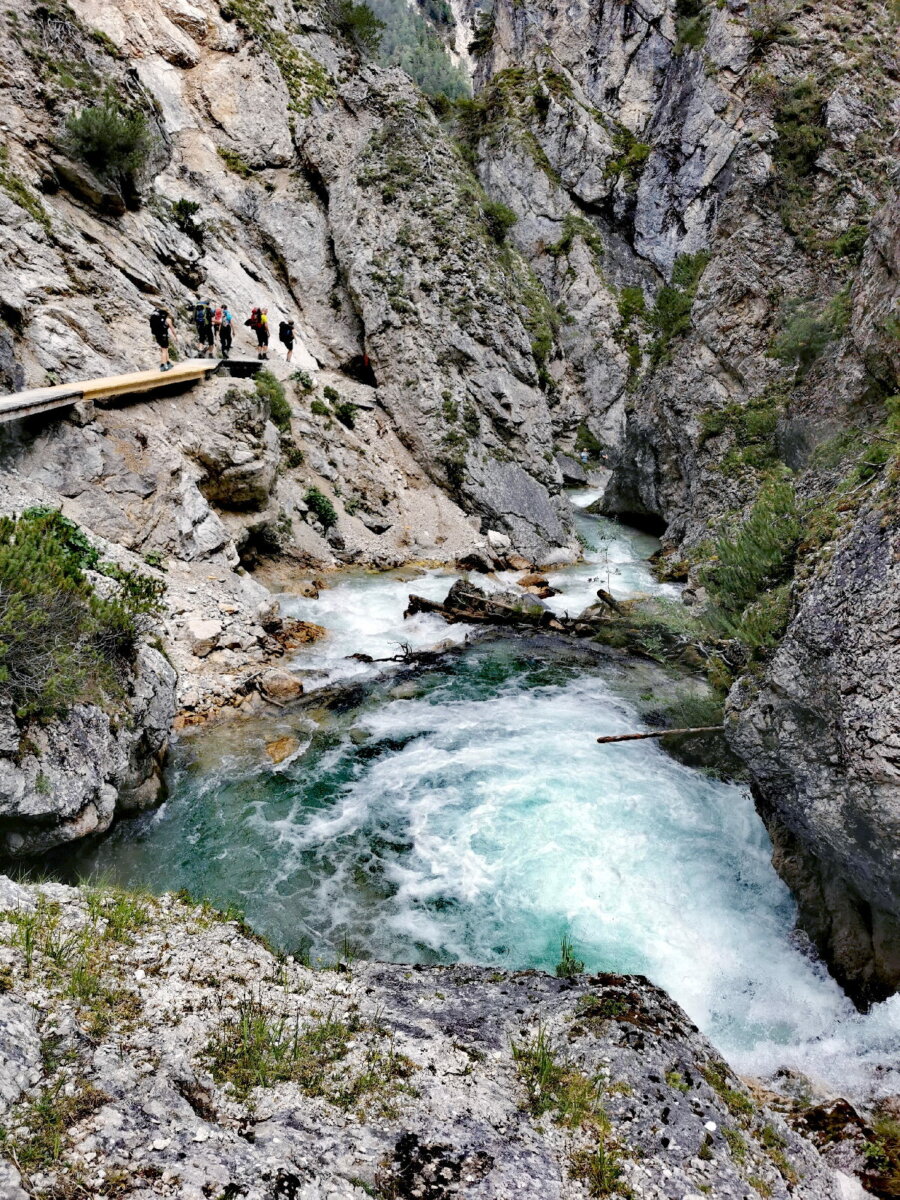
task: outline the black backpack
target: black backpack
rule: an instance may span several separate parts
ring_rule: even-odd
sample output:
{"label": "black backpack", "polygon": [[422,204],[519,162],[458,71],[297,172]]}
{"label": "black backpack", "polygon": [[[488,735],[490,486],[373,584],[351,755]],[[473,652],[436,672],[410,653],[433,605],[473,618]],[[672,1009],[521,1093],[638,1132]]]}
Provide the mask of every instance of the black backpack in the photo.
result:
{"label": "black backpack", "polygon": [[287,343],[293,339],[294,333],[292,326],[287,321],[281,321],[279,327],[279,338],[283,343]]}
{"label": "black backpack", "polygon": [[195,306],[194,313],[194,317],[195,323],[199,326],[209,324],[211,320],[211,313],[209,307],[204,303],[199,303]]}
{"label": "black backpack", "polygon": [[149,322],[151,331],[154,336],[158,336],[166,332],[168,326],[166,317],[160,310],[156,310],[149,316]]}

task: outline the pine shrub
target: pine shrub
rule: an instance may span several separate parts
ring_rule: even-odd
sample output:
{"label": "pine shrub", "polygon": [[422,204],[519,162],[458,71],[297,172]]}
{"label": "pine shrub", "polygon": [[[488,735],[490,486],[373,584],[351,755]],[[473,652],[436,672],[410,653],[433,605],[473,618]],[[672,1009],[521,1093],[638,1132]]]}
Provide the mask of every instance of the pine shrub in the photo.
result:
{"label": "pine shrub", "polygon": [[134,175],[146,164],[153,147],[153,139],[144,114],[139,110],[125,111],[110,98],[99,104],[69,115],[63,137],[63,145],[67,152],[84,163],[102,177],[119,184],[133,184]]}
{"label": "pine shrub", "polygon": [[750,513],[732,536],[723,536],[716,543],[713,561],[702,576],[713,602],[712,620],[728,634],[739,638],[752,648],[763,649],[775,645],[787,623],[790,600],[789,585],[803,528],[802,517],[793,485],[787,480],[775,480],[762,489]]}
{"label": "pine shrub", "polygon": [[490,200],[485,200],[482,205],[483,214],[488,231],[493,239],[499,244],[503,244],[509,231],[516,223],[518,218],[514,211],[503,203]]}

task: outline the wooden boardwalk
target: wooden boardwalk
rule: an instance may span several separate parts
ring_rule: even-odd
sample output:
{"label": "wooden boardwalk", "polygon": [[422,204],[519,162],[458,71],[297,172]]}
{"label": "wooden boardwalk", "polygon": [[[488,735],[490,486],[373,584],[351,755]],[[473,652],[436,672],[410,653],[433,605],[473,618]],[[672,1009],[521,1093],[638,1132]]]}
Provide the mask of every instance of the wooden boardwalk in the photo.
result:
{"label": "wooden boardwalk", "polygon": [[231,360],[191,359],[182,362],[174,363],[171,370],[162,373],[157,369],[29,390],[0,397],[0,423],[18,420],[53,410],[67,408],[81,401],[100,401],[116,397],[132,395],[137,396],[158,392],[176,385],[189,386],[208,378]]}

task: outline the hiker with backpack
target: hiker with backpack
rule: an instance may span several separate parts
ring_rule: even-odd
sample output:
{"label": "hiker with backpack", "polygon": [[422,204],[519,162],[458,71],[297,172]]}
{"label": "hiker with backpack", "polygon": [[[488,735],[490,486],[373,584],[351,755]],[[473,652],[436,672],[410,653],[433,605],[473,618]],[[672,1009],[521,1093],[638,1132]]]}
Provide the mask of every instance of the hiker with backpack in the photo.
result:
{"label": "hiker with backpack", "polygon": [[175,342],[175,327],[169,311],[163,305],[158,305],[150,315],[149,321],[151,332],[160,351],[160,372],[166,372],[172,369],[172,364],[169,360],[169,353],[170,339]]}
{"label": "hiker with backpack", "polygon": [[281,320],[279,327],[279,339],[286,348],[286,362],[291,363],[294,344],[294,320],[287,321]]}
{"label": "hiker with backpack", "polygon": [[214,336],[213,331],[213,311],[210,300],[195,303],[194,310],[194,321],[197,332],[199,357],[213,357]]}
{"label": "hiker with backpack", "polygon": [[267,309],[256,307],[251,312],[250,316],[244,323],[256,333],[258,352],[258,359],[268,359],[269,330]]}
{"label": "hiker with backpack", "polygon": [[223,360],[229,358],[233,339],[233,317],[227,304],[223,303],[217,311],[220,315],[219,326],[219,337]]}

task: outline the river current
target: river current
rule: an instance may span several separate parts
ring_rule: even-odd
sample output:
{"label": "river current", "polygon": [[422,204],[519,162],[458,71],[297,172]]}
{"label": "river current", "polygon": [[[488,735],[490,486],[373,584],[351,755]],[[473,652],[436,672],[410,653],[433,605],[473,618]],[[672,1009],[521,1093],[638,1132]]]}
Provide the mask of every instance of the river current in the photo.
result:
{"label": "river current", "polygon": [[[455,659],[400,685],[391,677],[371,686],[379,667],[347,658],[348,654],[393,655],[401,641],[420,648],[448,638],[463,642],[471,630],[428,614],[401,620],[410,591],[441,600],[454,575],[434,570],[423,575],[347,573],[317,599],[282,596],[283,611],[328,627],[328,639],[298,651],[292,665],[311,689],[356,678],[364,686],[343,705],[214,728],[179,738],[171,756],[168,800],[160,809],[118,824],[106,839],[75,852],[65,870],[161,891],[184,888],[219,905],[236,904],[277,946],[332,961],[348,944],[365,957],[414,962],[469,961],[505,968],[554,968],[563,934],[571,936],[587,969],[643,973],[671,993],[739,1071],[763,1077],[788,1066],[853,1097],[899,1091],[900,996],[859,1016],[794,929],[794,904],[770,863],[770,843],[745,788],[720,782],[674,761],[654,741],[598,746],[597,734],[639,730],[634,679],[576,652],[507,638],[479,640]],[[589,545],[585,563],[553,573],[556,611],[577,614],[603,585],[620,598],[644,591],[677,596],[677,589],[654,582],[646,562],[654,540],[584,513],[578,523]],[[264,745],[281,737],[297,748],[273,765]],[[587,492],[572,496],[581,507],[594,498]]]}

